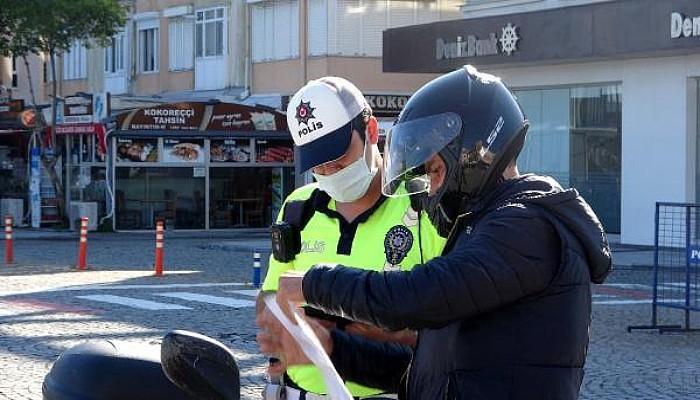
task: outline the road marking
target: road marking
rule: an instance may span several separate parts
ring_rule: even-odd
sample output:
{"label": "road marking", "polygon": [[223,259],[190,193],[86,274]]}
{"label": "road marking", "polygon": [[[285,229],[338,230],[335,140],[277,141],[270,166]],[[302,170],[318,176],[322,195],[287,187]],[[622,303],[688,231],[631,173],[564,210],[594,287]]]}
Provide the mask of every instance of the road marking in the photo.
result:
{"label": "road marking", "polygon": [[168,293],[159,293],[156,295],[181,299],[190,301],[214,304],[222,305],[235,308],[248,307],[255,307],[255,301],[235,299],[235,298],[206,295],[188,292],[170,292]]}
{"label": "road marking", "polygon": [[118,285],[104,284],[91,284],[70,286],[51,288],[41,288],[12,291],[0,292],[0,297],[14,296],[21,295],[51,292],[91,291],[104,290],[110,290],[157,289],[169,289],[207,287],[252,287],[247,283],[241,283],[233,282],[231,283],[192,283],[188,284],[184,283],[180,284],[135,284],[131,285],[125,284]]}
{"label": "road marking", "polygon": [[122,305],[134,308],[150,310],[179,310],[192,309],[189,307],[173,304],[163,303],[126,297],[110,295],[86,295],[82,296],[76,296],[79,298],[96,301]]}
{"label": "road marking", "polygon": [[244,283],[191,283],[189,284],[145,284],[123,285],[84,285],[44,290],[47,291],[74,291],[97,290],[121,290],[144,289],[169,289],[186,288],[209,287],[245,286],[249,286]]}
{"label": "road marking", "polygon": [[239,290],[227,291],[229,292],[245,296],[252,297],[257,297],[260,291],[261,290],[255,289],[252,289],[248,290]]}

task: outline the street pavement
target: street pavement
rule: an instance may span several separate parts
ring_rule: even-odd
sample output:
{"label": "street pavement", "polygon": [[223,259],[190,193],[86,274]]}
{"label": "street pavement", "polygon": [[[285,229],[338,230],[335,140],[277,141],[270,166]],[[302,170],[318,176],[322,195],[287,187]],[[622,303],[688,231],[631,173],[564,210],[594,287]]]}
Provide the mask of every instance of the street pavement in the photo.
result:
{"label": "street pavement", "polygon": [[[20,229],[14,233],[14,264],[4,264],[4,245],[0,247],[0,399],[41,399],[42,380],[56,359],[65,349],[89,339],[105,339],[157,345],[165,332],[174,329],[184,329],[204,334],[222,342],[234,352],[241,368],[242,399],[259,399],[264,379],[265,356],[260,355],[255,339],[253,268],[253,252],[261,251],[263,277],[270,246],[266,231],[166,232],[163,277],[154,275],[155,234],[151,232],[89,233],[86,271],[77,271],[78,238],[76,232]],[[654,329],[627,330],[628,326],[647,326],[651,320],[651,294],[653,254],[650,248],[613,244],[615,269],[605,284],[595,287],[590,347],[581,399],[700,399],[700,335],[691,332],[661,333]],[[679,310],[659,309],[659,324],[684,324],[684,314]],[[691,327],[698,328],[697,313],[691,313]]]}

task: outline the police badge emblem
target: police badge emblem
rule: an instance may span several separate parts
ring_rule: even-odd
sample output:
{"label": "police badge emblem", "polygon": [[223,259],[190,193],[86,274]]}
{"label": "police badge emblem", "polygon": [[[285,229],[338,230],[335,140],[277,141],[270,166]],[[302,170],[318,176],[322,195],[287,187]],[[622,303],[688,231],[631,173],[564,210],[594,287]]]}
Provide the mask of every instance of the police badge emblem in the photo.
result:
{"label": "police badge emblem", "polygon": [[384,244],[384,248],[386,260],[384,270],[398,270],[401,262],[406,256],[412,247],[413,243],[413,233],[406,227],[401,225],[397,225],[389,229],[389,230],[385,236]]}

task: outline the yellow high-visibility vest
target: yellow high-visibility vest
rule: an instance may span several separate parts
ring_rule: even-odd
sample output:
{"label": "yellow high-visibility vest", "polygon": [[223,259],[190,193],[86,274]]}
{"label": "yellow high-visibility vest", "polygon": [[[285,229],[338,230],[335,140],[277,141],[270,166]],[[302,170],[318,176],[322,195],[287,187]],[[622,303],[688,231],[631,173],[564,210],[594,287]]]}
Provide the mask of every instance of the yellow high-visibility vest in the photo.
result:
{"label": "yellow high-visibility vest", "polygon": [[[351,223],[347,223],[335,209],[335,202],[324,193],[317,193],[316,197],[324,200],[314,202],[312,215],[301,232],[301,250],[292,261],[285,263],[278,262],[271,255],[262,290],[277,290],[279,275],[290,270],[305,271],[317,263],[340,264],[344,266],[378,271],[409,270],[414,266],[440,255],[446,240],[440,237],[425,213],[418,213],[411,208],[409,196],[382,198],[371,208],[359,216]],[[311,393],[326,394],[326,388],[322,376],[314,365],[297,365],[288,367],[287,373],[296,385]],[[353,396],[364,397],[378,394],[384,391],[346,381],[346,385]],[[310,184],[296,190],[287,198],[285,202],[309,199],[316,188],[317,184]],[[284,219],[279,215],[278,220]]]}

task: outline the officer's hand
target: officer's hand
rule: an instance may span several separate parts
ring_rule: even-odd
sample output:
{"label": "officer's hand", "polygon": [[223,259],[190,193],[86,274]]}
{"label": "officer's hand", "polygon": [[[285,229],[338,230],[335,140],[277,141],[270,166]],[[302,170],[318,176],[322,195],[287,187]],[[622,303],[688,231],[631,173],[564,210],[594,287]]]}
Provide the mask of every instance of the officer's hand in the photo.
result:
{"label": "officer's hand", "polygon": [[369,324],[358,322],[354,322],[345,326],[345,331],[351,334],[362,336],[368,339],[380,341],[385,341],[394,342],[415,348],[417,337],[417,332],[412,330],[388,331]]}
{"label": "officer's hand", "polygon": [[[308,364],[312,363],[309,359],[303,352],[294,338],[285,330],[280,339],[283,350],[282,352],[284,360],[288,365],[303,364]],[[315,333],[327,354],[330,354],[333,348],[332,340],[329,329],[323,326],[320,321],[314,318],[306,317],[302,317]]]}
{"label": "officer's hand", "polygon": [[271,376],[281,376],[286,369],[286,365],[283,355],[283,348],[281,340],[281,335],[287,331],[284,328],[274,316],[267,308],[262,300],[263,294],[261,293],[258,297],[256,304],[256,323],[258,327],[256,338],[262,353],[270,357],[270,362],[268,366],[268,374]]}
{"label": "officer's hand", "polygon": [[296,271],[289,271],[281,275],[278,282],[277,301],[283,311],[293,320],[291,317],[291,312],[289,308],[289,301],[295,304],[299,304],[305,301],[303,294],[302,287],[303,273]]}

